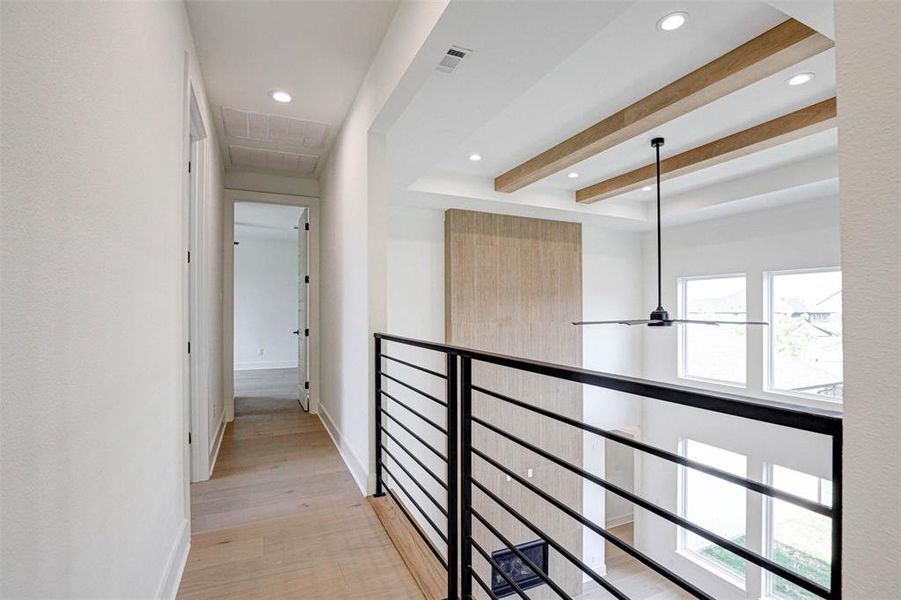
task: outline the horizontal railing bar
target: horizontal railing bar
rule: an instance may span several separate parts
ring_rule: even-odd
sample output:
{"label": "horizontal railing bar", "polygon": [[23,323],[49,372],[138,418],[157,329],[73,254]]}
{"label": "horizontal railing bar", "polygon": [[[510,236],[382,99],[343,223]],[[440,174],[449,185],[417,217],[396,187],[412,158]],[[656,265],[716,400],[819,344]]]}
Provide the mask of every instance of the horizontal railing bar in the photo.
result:
{"label": "horizontal railing bar", "polygon": [[498,598],[492,591],[489,587],[476,572],[470,565],[466,569],[469,573],[490,597],[493,600],[498,600]]}
{"label": "horizontal railing bar", "polygon": [[447,463],[447,459],[440,451],[424,440],[424,439],[414,432],[407,426],[393,416],[384,408],[378,409],[386,416],[407,432],[409,434],[423,445],[430,450],[443,461]]}
{"label": "horizontal railing bar", "polygon": [[513,589],[519,596],[525,600],[530,600],[521,588],[489,554],[470,536],[467,540],[482,556],[503,578]]}
{"label": "horizontal railing bar", "polygon": [[396,494],[389,488],[385,488],[396,504],[418,534],[442,566],[447,570],[448,566],[447,561],[439,550],[434,545],[428,536],[408,511]]}
{"label": "horizontal railing bar", "polygon": [[796,505],[829,518],[833,518],[833,511],[831,507],[821,504],[746,478],[729,473],[682,456],[611,432],[524,402],[474,384],[472,389],[495,398],[567,424],[655,456],[696,470],[765,495]]}
{"label": "horizontal railing bar", "polygon": [[[448,488],[447,484],[435,473],[430,469],[417,457],[399,440],[386,429],[382,427],[382,432],[392,440],[412,459],[447,491]],[[387,447],[379,440],[379,444],[381,448],[387,451]]]}
{"label": "horizontal railing bar", "polygon": [[572,600],[572,597],[568,594],[548,576],[546,572],[541,569],[493,526],[475,509],[470,507],[469,511],[474,516],[499,540],[505,545],[537,575],[543,581],[557,594],[568,600]]}
{"label": "horizontal railing bar", "polygon": [[444,542],[448,542],[447,538],[443,531],[437,526],[427,513],[400,482],[398,479],[383,462],[382,465],[383,470],[394,480],[395,485],[400,489],[429,524]]}
{"label": "horizontal railing bar", "polygon": [[387,392],[381,389],[380,393],[397,403],[411,413],[415,415],[434,428],[447,436],[447,430],[443,427],[437,424],[427,417],[404,402],[396,398]]}
{"label": "horizontal railing bar", "polygon": [[448,515],[448,511],[445,508],[410,472],[387,448],[383,446],[382,449],[401,469],[408,477],[421,491],[438,509],[447,519]]}
{"label": "horizontal railing bar", "polygon": [[828,435],[834,435],[841,430],[841,414],[834,411],[707,391],[701,391],[691,388],[616,375],[522,358],[518,358],[461,347],[422,341],[388,334],[376,333],[375,338],[451,354],[519,370],[576,382],[672,403]]}
{"label": "horizontal railing bar", "polygon": [[430,400],[446,408],[447,407],[447,403],[434,396],[423,391],[384,372],[379,371],[380,375],[404,387],[409,389]]}
{"label": "horizontal railing bar", "polygon": [[638,560],[681,588],[702,600],[715,600],[715,598],[668,569],[655,560],[580,514],[541,489],[526,480],[491,457],[476,448],[472,448],[472,453],[478,456],[546,501],[634,558]]}
{"label": "horizontal railing bar", "polygon": [[630,600],[628,597],[572,553],[500,498],[479,481],[470,476],[469,481],[526,527],[533,531],[538,537],[545,541],[559,553],[585,573],[618,600]]}
{"label": "horizontal railing bar", "polygon": [[444,374],[409,362],[401,359],[396,358],[386,354],[384,352],[379,356],[390,360],[429,374],[443,379],[447,379],[447,376]]}
{"label": "horizontal railing bar", "polygon": [[472,421],[477,423],[585,479],[608,490],[642,508],[708,540],[742,558],[783,578],[792,583],[812,593],[824,598],[829,598],[829,590],[810,580],[787,569],[767,558],[760,556],[733,542],[695,524],[675,514],[593,474],[489,423],[473,415]]}

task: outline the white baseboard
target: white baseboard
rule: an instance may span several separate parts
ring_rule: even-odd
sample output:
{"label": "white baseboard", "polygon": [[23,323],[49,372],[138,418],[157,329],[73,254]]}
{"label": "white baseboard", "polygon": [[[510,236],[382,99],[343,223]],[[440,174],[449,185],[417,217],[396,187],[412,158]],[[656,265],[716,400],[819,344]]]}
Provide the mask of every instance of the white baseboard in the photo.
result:
{"label": "white baseboard", "polygon": [[326,430],[329,434],[339,453],[364,496],[368,495],[369,483],[369,474],[351,447],[346,442],[340,431],[326,410],[324,406],[319,405],[317,413]]}
{"label": "white baseboard", "polygon": [[272,361],[250,362],[234,363],[234,371],[261,370],[291,368],[297,368],[298,364],[296,360],[292,361]]}
{"label": "white baseboard", "polygon": [[608,529],[612,527],[616,527],[622,525],[633,522],[635,516],[631,513],[624,515],[613,517],[606,519],[605,525]]}
{"label": "white baseboard", "polygon": [[175,600],[190,550],[190,535],[189,522],[185,519],[171,549],[167,564],[156,593],[155,598],[166,600]]}
{"label": "white baseboard", "polygon": [[212,449],[209,459],[209,476],[211,477],[218,457],[227,424],[224,411],[223,411]]}

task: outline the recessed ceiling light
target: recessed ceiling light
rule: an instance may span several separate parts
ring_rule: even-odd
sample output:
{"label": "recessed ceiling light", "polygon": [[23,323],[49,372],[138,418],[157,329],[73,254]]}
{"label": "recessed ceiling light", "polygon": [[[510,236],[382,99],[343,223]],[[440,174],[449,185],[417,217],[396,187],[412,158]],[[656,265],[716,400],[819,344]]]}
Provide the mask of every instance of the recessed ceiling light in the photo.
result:
{"label": "recessed ceiling light", "polygon": [[657,24],[658,29],[665,31],[670,31],[675,30],[683,26],[687,20],[688,16],[686,12],[674,12],[665,16],[658,21]]}
{"label": "recessed ceiling light", "polygon": [[269,93],[273,100],[282,103],[286,103],[291,102],[292,96],[288,93],[282,90],[274,90]]}
{"label": "recessed ceiling light", "polygon": [[569,172],[567,175],[568,178],[572,179],[577,178],[579,177],[579,173],[575,172]]}
{"label": "recessed ceiling light", "polygon": [[469,160],[472,161],[480,161],[482,157],[478,154],[472,154],[469,156]]}
{"label": "recessed ceiling light", "polygon": [[650,185],[646,185],[641,188],[641,190],[647,192],[647,191],[651,191],[653,188],[654,187]]}
{"label": "recessed ceiling light", "polygon": [[815,76],[813,73],[801,73],[793,76],[787,80],[787,84],[791,86],[797,86],[805,84],[811,81]]}

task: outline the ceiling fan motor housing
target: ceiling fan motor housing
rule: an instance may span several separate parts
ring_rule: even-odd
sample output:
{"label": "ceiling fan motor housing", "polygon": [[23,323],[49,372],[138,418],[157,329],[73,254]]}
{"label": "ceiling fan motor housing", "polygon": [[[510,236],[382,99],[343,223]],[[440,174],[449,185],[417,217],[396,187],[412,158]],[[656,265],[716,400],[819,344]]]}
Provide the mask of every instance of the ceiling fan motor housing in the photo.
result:
{"label": "ceiling fan motor housing", "polygon": [[667,311],[661,307],[659,307],[651,312],[649,317],[651,321],[660,321],[658,322],[654,322],[648,323],[648,326],[672,326],[673,324]]}

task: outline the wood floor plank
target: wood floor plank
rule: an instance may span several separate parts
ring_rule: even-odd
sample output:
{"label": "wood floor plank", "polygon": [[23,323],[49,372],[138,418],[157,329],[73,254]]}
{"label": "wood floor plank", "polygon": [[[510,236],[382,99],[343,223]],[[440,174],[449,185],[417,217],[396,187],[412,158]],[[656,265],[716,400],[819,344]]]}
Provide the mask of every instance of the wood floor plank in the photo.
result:
{"label": "wood floor plank", "polygon": [[273,373],[248,372],[243,382],[236,379],[236,419],[226,430],[212,479],[192,485],[192,545],[178,595],[179,599],[380,599],[423,599],[423,595],[368,502],[363,498],[317,416],[304,413],[296,401],[296,372],[281,369]]}

